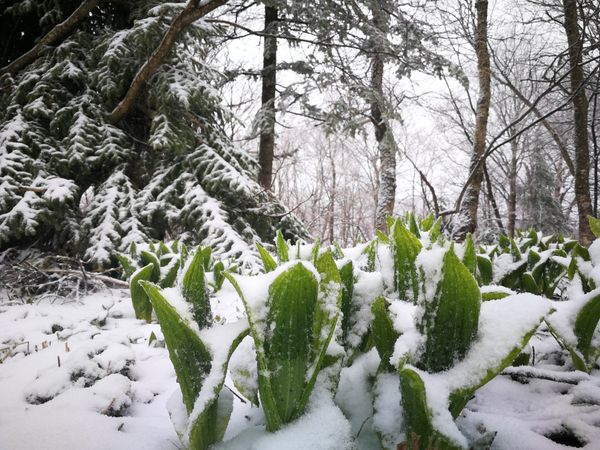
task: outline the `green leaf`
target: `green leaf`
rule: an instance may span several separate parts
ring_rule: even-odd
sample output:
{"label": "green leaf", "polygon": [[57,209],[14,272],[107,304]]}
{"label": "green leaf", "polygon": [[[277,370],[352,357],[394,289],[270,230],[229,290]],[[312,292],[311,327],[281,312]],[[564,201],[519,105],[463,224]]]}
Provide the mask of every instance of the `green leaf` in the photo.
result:
{"label": "green leaf", "polygon": [[191,427],[189,439],[190,443],[190,449],[197,449],[206,450],[213,444],[222,441],[226,431],[233,408],[233,395],[228,391],[223,390],[224,383],[230,358],[233,353],[243,339],[248,333],[248,328],[236,336],[230,344],[227,357],[221,368],[211,368],[219,373],[209,375],[217,375],[220,377],[218,382],[213,388],[213,392],[206,394],[213,397],[208,399],[203,411],[201,411]]}
{"label": "green leaf", "polygon": [[141,258],[142,264],[146,265],[151,264],[153,265],[153,269],[151,279],[150,281],[157,283],[160,279],[160,262],[157,256],[153,253],[146,251],[141,251]]}
{"label": "green leaf", "polygon": [[158,250],[157,254],[159,257],[164,255],[170,253],[170,249],[161,241],[162,242],[159,242]]}
{"label": "green leaf", "polygon": [[420,226],[421,230],[425,231],[426,232],[430,230],[434,223],[435,219],[434,215],[431,212],[429,215],[422,220]]}
{"label": "green leaf", "polygon": [[204,261],[205,255],[199,246],[192,260],[187,269],[183,275],[182,284],[182,294],[186,301],[191,303],[193,316],[198,325],[201,329],[210,325],[213,319],[206,284],[204,268]]}
{"label": "green leaf", "polygon": [[289,261],[289,249],[288,245],[283,236],[282,231],[278,229],[276,237],[276,243],[277,257],[280,264]]}
{"label": "green leaf", "polygon": [[395,222],[400,220],[399,218],[395,218],[392,216],[387,216],[386,219],[387,229],[390,230],[393,228]]}
{"label": "green leaf", "polygon": [[526,272],[522,275],[521,282],[521,287],[524,292],[528,292],[530,293],[537,294],[539,293],[539,289],[535,279],[534,278],[530,272]]}
{"label": "green leaf", "polygon": [[[409,300],[416,302],[418,297],[419,289],[418,278],[416,264],[416,259],[422,247],[420,241],[408,230],[400,220],[397,220],[392,230],[392,249],[394,260],[394,274],[395,286],[401,300]],[[406,294],[410,291],[410,295]]]}
{"label": "green leaf", "polygon": [[400,370],[400,383],[405,429],[406,427],[407,448],[411,450],[436,449],[445,450],[455,450],[462,448],[435,429],[432,423],[432,413],[427,403],[426,391],[425,386],[423,381],[416,371],[408,367],[405,367]]}
{"label": "green leaf", "polygon": [[499,246],[504,250],[506,250],[510,248],[511,244],[511,239],[505,235],[504,234],[500,234],[499,239]]}
{"label": "green leaf", "polygon": [[592,232],[596,238],[600,237],[600,220],[592,216],[588,216],[588,221]]}
{"label": "green leaf", "polygon": [[572,257],[576,258],[577,257],[581,258],[585,261],[591,261],[591,257],[588,249],[582,246],[581,246],[577,241],[571,252],[572,253]]}
{"label": "green leaf", "polygon": [[477,277],[477,258],[475,246],[473,240],[471,233],[468,233],[465,241],[464,248],[464,254],[462,262],[468,269],[471,274],[475,277]]}
{"label": "green leaf", "polygon": [[125,276],[127,278],[131,277],[136,270],[136,265],[134,261],[127,255],[122,253],[116,252],[115,257],[121,265]]}
{"label": "green leaf", "polygon": [[134,272],[130,279],[130,291],[136,319],[143,320],[149,323],[151,321],[152,311],[152,305],[145,291],[139,283],[141,281],[149,281],[152,277],[153,270],[154,268],[152,264],[148,264]]}
{"label": "green leaf", "polygon": [[523,259],[522,254],[518,246],[514,240],[515,239],[511,239],[510,242],[510,246],[511,254],[513,258],[513,262],[517,262],[522,260]]}
{"label": "green leaf", "polygon": [[313,328],[314,343],[314,350],[315,354],[319,352],[322,344],[326,338],[323,332],[328,333],[334,316],[338,314],[342,306],[342,283],[339,271],[332,254],[330,250],[326,250],[317,260],[316,268],[321,278],[319,285],[319,293],[317,305],[315,313]]}
{"label": "green leaf", "polygon": [[568,267],[564,266],[551,257],[546,262],[542,276],[543,284],[543,289],[544,295],[548,298],[552,298],[557,287],[560,281],[567,273]]}
{"label": "green leaf", "polygon": [[168,288],[173,286],[176,280],[177,276],[180,266],[180,262],[177,258],[177,260],[172,260],[171,264],[165,276],[160,282],[160,288]]}
{"label": "green leaf", "polygon": [[493,279],[493,265],[490,258],[482,255],[477,255],[477,263],[479,276],[482,285],[487,285],[491,283]]}
{"label": "green leaf", "polygon": [[498,300],[506,297],[510,295],[512,295],[508,293],[503,291],[498,290],[500,291],[490,291],[482,292],[482,301],[489,301]]}
{"label": "green leaf", "polygon": [[155,311],[162,330],[169,353],[170,358],[173,364],[186,408],[189,414],[193,409],[194,403],[200,391],[203,381],[209,373],[212,363],[210,353],[197,334],[168,302],[162,294],[159,287],[152,283],[145,281],[139,282],[150,299]]}
{"label": "green leaf", "polygon": [[278,276],[269,287],[269,310],[267,318],[267,334],[264,345],[267,368],[270,374],[270,382],[277,409],[284,424],[296,417],[305,386],[313,352],[312,328],[317,304],[318,282],[312,272],[305,268],[302,263],[298,263]]}
{"label": "green leaf", "polygon": [[600,293],[590,299],[580,310],[577,314],[574,327],[574,331],[577,338],[577,348],[582,354],[584,358],[588,363],[588,366],[592,366],[596,362],[591,360],[591,356],[596,352],[592,345],[592,339],[600,318]]}
{"label": "green leaf", "polygon": [[527,259],[527,267],[529,271],[533,270],[536,264],[541,260],[541,256],[537,252],[532,249],[528,252]]}
{"label": "green leaf", "polygon": [[409,213],[409,228],[412,234],[413,233],[418,239],[421,237],[414,213],[410,212],[412,213]]}
{"label": "green leaf", "polygon": [[440,236],[441,233],[442,217],[439,217],[435,222],[431,228],[429,232],[430,243],[431,242],[436,242]]}
{"label": "green leaf", "polygon": [[215,291],[216,291],[220,290],[224,281],[224,278],[223,273],[225,269],[224,263],[221,261],[219,261],[213,265],[213,274],[215,286]]}
{"label": "green leaf", "polygon": [[481,301],[481,295],[476,281],[463,263],[459,260],[451,246],[443,258],[442,277],[433,299],[427,299],[425,303],[425,311],[419,327],[426,336],[425,349],[420,362],[420,367],[429,372],[439,372],[447,369],[465,356],[477,334]]}
{"label": "green leaf", "polygon": [[256,242],[255,244],[259,253],[261,259],[264,267],[265,273],[271,272],[277,268],[277,264],[273,257],[267,251],[260,243]]}
{"label": "green leaf", "polygon": [[400,335],[393,329],[393,324],[386,306],[384,297],[378,297],[372,304],[371,309],[373,316],[373,320],[371,326],[374,343],[380,357],[382,367],[387,371],[394,371],[390,363],[389,360],[393,353],[395,343]]}
{"label": "green leaf", "polygon": [[[311,251],[311,261],[315,266],[319,254],[320,246],[321,242],[319,237],[313,245],[313,247]],[[334,253],[334,257],[335,259],[335,255]]]}
{"label": "green leaf", "polygon": [[527,266],[527,261],[523,259],[520,263],[516,264],[514,268],[506,272],[506,273],[500,281],[499,284],[508,288],[517,290],[519,287],[522,275],[526,272]]}
{"label": "green leaf", "polygon": [[243,292],[239,284],[232,274],[225,272],[224,276],[232,285],[235,289],[243,303],[246,312],[246,316],[250,326],[250,332],[254,341],[257,354],[258,384],[261,402],[266,421],[266,427],[268,431],[273,432],[281,428],[283,423],[279,413],[276,400],[272,389],[266,357],[265,350],[265,343],[262,334],[259,333],[259,329],[253,317],[253,313]]}
{"label": "green leaf", "polygon": [[204,271],[209,271],[212,264],[212,250],[210,246],[208,246],[203,248],[199,247],[198,246],[197,252],[201,252],[202,256],[202,260]]}
{"label": "green leaf", "polygon": [[367,255],[367,263],[364,269],[367,272],[374,272],[375,270],[377,252],[378,240],[373,240],[365,247],[362,253]]}
{"label": "green leaf", "polygon": [[344,253],[342,248],[338,242],[334,240],[333,245],[333,252],[335,259],[340,259],[344,258]]}
{"label": "green leaf", "polygon": [[352,302],[354,287],[354,269],[353,262],[350,260],[339,269],[339,273],[342,286],[342,301],[341,310],[343,315],[342,318],[342,335],[345,343],[350,329],[350,321],[352,310]]}
{"label": "green leaf", "polygon": [[379,230],[376,230],[376,239],[385,244],[389,244],[390,242],[389,236],[385,234]]}

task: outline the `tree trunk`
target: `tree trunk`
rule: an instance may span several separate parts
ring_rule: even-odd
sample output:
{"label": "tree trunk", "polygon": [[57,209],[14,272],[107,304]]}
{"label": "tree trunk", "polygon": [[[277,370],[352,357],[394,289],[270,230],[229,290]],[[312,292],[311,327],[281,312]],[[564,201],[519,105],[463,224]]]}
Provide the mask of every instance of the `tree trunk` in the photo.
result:
{"label": "tree trunk", "polygon": [[490,202],[494,215],[495,220],[499,230],[501,233],[505,234],[506,232],[503,225],[499,209],[493,192],[493,188],[489,174],[487,168],[487,164],[484,163],[483,168],[484,175],[486,183],[487,191]]}
{"label": "tree trunk", "polygon": [[[258,157],[259,161],[259,169],[258,180],[260,185],[266,190],[271,190],[272,180],[272,171],[274,154],[275,138],[275,108],[277,64],[277,38],[274,36],[264,36],[262,81],[261,116],[260,118],[261,128]],[[265,5],[264,28],[264,34],[276,35],[278,22],[278,13],[277,8]]]}
{"label": "tree trunk", "polygon": [[468,233],[474,233],[477,227],[477,215],[479,203],[479,197],[483,175],[483,161],[486,145],[487,128],[491,98],[491,80],[490,57],[488,48],[487,23],[488,0],[476,0],[475,5],[477,14],[475,38],[478,72],[479,90],[473,146],[473,151],[470,164],[470,173],[474,174],[473,178],[466,191],[460,208],[457,226],[453,237],[462,242]]}
{"label": "tree trunk", "polygon": [[45,35],[40,40],[33,48],[0,70],[0,74],[7,73],[14,74],[27,66],[37,59],[40,53],[48,46],[55,44],[66,36],[83,20],[88,17],[90,13],[102,0],[85,0],[67,19],[57,25]]}
{"label": "tree trunk", "polygon": [[509,171],[509,192],[507,205],[508,217],[508,234],[511,238],[515,236],[516,216],[517,190],[517,144],[515,140],[511,140],[511,159]]}
{"label": "tree trunk", "polygon": [[331,150],[331,143],[329,149],[330,170],[331,182],[330,201],[328,210],[329,222],[328,226],[329,230],[329,234],[328,238],[331,245],[334,241],[335,235],[335,212],[336,190],[336,169],[335,164],[334,157]]}
{"label": "tree trunk", "polygon": [[584,87],[584,75],[582,65],[583,42],[579,33],[576,0],[563,0],[564,12],[564,24],[569,50],[570,82],[573,107],[575,134],[575,196],[578,209],[579,229],[579,239],[582,244],[588,246],[594,239],[586,216],[592,215],[592,206],[589,182],[589,149],[587,121],[588,117],[588,104]]}
{"label": "tree trunk", "polygon": [[[373,42],[373,48],[371,78],[371,120],[374,126],[376,139],[378,147],[380,168],[379,185],[376,208],[375,223],[375,228],[382,231],[387,230],[387,217],[393,214],[396,188],[396,144],[392,133],[383,114],[384,97],[383,90],[383,83],[384,63],[383,56],[378,51],[376,40],[372,38]],[[374,28],[383,36],[387,31],[387,26],[380,0],[372,0],[371,7]]]}
{"label": "tree trunk", "polygon": [[180,14],[176,17],[163,38],[161,42],[137,73],[131,83],[124,97],[110,114],[110,122],[117,123],[129,114],[147,81],[163,63],[170,53],[175,44],[180,33],[192,23],[219,7],[225,4],[229,0],[210,0],[207,2],[201,2],[199,7],[197,0],[188,0],[188,2]]}

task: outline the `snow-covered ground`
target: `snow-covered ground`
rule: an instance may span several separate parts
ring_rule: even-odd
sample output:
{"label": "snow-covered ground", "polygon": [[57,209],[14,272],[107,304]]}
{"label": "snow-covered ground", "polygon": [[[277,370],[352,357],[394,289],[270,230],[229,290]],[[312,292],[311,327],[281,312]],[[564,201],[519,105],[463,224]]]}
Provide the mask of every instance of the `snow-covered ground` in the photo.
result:
{"label": "snow-covered ground", "polygon": [[[31,304],[18,304],[0,296],[0,450],[175,449],[182,448],[167,412],[167,403],[177,388],[174,371],[165,348],[161,346],[163,336],[157,323],[148,324],[135,319],[128,290],[107,290],[75,300],[47,300]],[[573,447],[600,449],[600,372],[594,371],[589,375],[571,370],[568,353],[562,352],[550,334],[540,333],[530,342],[536,353],[534,365],[511,368],[478,391],[458,420],[459,427],[466,436],[478,436],[484,431],[498,431],[492,448],[502,450],[525,449],[563,449]],[[357,359],[352,368],[344,369],[335,401],[323,391],[316,390],[307,415],[275,434],[265,434],[262,411],[236,398],[232,418],[223,444],[218,449],[333,449],[348,448],[375,449],[378,441],[372,429],[372,409],[367,386],[377,367],[378,357],[374,351]],[[225,321],[233,321],[242,317],[242,306],[228,283],[212,306],[215,317]],[[248,352],[248,346],[242,345],[237,352]],[[229,376],[225,385],[234,389]],[[153,332],[157,339],[150,343]]]}

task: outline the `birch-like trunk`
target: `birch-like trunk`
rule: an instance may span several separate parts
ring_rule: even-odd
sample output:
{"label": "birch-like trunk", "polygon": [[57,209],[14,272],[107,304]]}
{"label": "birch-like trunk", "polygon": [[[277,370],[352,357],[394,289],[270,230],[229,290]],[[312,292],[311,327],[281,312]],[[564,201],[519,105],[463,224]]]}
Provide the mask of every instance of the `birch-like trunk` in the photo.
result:
{"label": "birch-like trunk", "polygon": [[[396,190],[396,152],[397,148],[395,140],[383,113],[384,103],[383,83],[384,63],[383,55],[374,48],[372,59],[371,82],[371,120],[374,126],[379,156],[379,186],[377,198],[375,221],[375,228],[382,231],[387,229],[387,217],[393,214]],[[380,33],[380,38],[387,33],[387,25],[382,7],[379,0],[372,0],[371,5],[371,10],[374,28]]]}
{"label": "birch-like trunk", "polygon": [[475,41],[478,71],[479,95],[477,106],[475,129],[470,166],[470,173],[474,174],[470,183],[466,190],[459,212],[454,236],[458,241],[462,241],[468,233],[474,233],[477,227],[477,215],[479,204],[479,197],[483,176],[483,161],[486,145],[487,128],[491,98],[491,78],[490,57],[488,47],[487,18],[488,8],[488,0],[476,0],[475,4],[477,16],[476,21]]}

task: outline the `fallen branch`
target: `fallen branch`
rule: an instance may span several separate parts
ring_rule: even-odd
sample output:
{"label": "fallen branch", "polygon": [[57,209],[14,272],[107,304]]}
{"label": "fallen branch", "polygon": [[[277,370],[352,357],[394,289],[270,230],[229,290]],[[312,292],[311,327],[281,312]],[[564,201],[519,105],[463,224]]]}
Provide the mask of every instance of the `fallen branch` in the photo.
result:
{"label": "fallen branch", "polygon": [[516,380],[533,378],[576,385],[580,382],[585,381],[590,379],[589,375],[581,371],[565,372],[559,372],[548,370],[531,367],[521,366],[523,367],[507,367],[502,373],[502,375],[507,375]]}
{"label": "fallen branch", "polygon": [[[108,287],[118,287],[129,288],[129,282],[117,279],[104,275],[83,271],[83,278],[87,278],[86,277],[100,281],[108,285]],[[53,274],[64,275],[82,275],[82,270],[49,269],[47,270],[42,270],[42,272]]]}

